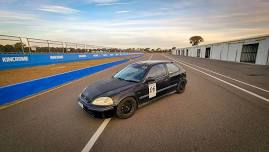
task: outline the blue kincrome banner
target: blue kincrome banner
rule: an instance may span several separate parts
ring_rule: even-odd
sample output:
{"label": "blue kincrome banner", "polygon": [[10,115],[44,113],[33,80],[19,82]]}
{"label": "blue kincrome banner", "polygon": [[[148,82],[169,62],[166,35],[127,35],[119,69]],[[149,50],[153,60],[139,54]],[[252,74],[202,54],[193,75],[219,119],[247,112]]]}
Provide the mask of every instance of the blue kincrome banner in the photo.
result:
{"label": "blue kincrome banner", "polygon": [[90,60],[97,59],[114,57],[121,56],[126,56],[134,54],[140,54],[138,53],[108,53],[98,54],[86,53],[80,54],[0,54],[0,70],[12,69],[15,68],[28,67],[41,65],[54,64],[68,62],[72,62],[84,60]]}

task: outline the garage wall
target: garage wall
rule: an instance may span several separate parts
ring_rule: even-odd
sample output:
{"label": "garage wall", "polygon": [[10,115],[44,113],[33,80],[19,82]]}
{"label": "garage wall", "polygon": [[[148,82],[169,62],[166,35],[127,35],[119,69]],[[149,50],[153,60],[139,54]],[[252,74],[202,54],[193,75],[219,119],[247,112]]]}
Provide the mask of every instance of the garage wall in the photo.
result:
{"label": "garage wall", "polygon": [[205,46],[201,46],[200,48],[201,52],[200,53],[200,58],[205,58],[205,51],[206,47]]}
{"label": "garage wall", "polygon": [[229,49],[229,43],[223,43],[222,45],[222,49],[220,53],[222,54],[220,54],[221,60],[226,61],[227,61]]}
{"label": "garage wall", "polygon": [[259,44],[258,51],[256,59],[256,64],[266,65],[267,64],[268,66],[268,62],[269,46],[269,38],[267,38],[265,39],[260,41]]}
{"label": "garage wall", "polygon": [[171,52],[173,55],[178,55],[176,53],[176,49],[172,49]]}
{"label": "garage wall", "polygon": [[191,47],[190,49],[189,47],[190,54],[192,57],[196,57],[196,52],[197,54],[196,49],[195,47]]}
{"label": "garage wall", "polygon": [[189,51],[189,55],[187,56],[193,57],[197,57],[197,49],[200,49],[200,58],[205,58],[205,52],[207,47],[211,47],[210,54],[210,59],[214,59],[219,60],[236,62],[240,62],[241,54],[243,46],[244,45],[248,44],[259,43],[258,50],[256,58],[256,62],[255,64],[265,65],[269,65],[269,36],[264,36],[266,37],[260,37],[256,38],[239,40],[220,43],[211,44],[198,46],[176,49],[179,51],[184,49],[184,50],[188,49]]}
{"label": "garage wall", "polygon": [[228,47],[227,61],[240,62],[240,51],[241,53],[243,43],[230,43]]}
{"label": "garage wall", "polygon": [[211,59],[215,59],[220,60],[221,55],[219,54],[221,54],[222,46],[221,44],[214,44],[212,47]]}

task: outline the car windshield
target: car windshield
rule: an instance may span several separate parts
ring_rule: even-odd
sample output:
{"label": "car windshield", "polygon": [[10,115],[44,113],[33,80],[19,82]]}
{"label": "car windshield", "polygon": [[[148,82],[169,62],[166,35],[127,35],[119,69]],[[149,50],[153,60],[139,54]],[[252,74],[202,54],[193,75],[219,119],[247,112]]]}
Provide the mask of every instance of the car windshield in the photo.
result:
{"label": "car windshield", "polygon": [[140,82],[144,77],[146,72],[147,66],[140,64],[132,64],[128,66],[123,69],[114,76],[114,78],[115,78],[127,81]]}

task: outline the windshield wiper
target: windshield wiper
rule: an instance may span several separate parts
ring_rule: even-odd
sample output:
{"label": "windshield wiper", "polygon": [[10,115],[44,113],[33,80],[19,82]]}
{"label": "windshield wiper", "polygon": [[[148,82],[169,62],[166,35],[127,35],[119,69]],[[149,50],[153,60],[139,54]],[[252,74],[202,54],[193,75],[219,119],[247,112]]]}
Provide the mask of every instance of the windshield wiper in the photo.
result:
{"label": "windshield wiper", "polygon": [[126,80],[120,77],[113,77],[120,80]]}
{"label": "windshield wiper", "polygon": [[117,78],[117,79],[126,81],[131,82],[136,82],[136,83],[140,81],[126,79],[119,77],[115,77],[113,78]]}
{"label": "windshield wiper", "polygon": [[133,80],[123,79],[126,81],[132,82],[136,82],[136,83],[140,81]]}

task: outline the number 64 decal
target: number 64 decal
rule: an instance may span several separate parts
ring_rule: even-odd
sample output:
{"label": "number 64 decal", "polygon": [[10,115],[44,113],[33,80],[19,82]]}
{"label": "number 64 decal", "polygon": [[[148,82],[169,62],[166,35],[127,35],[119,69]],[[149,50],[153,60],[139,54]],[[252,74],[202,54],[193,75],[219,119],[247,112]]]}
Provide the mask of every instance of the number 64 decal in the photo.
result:
{"label": "number 64 decal", "polygon": [[153,83],[148,85],[149,89],[149,98],[152,98],[156,96],[157,86],[156,88],[156,83]]}

